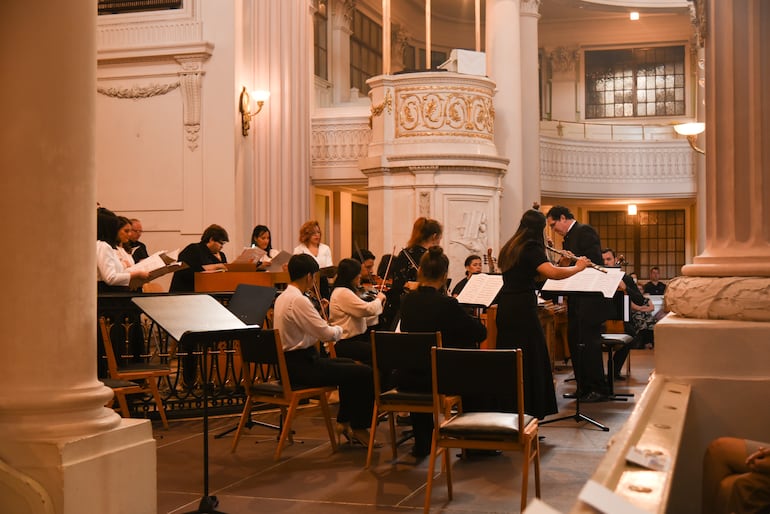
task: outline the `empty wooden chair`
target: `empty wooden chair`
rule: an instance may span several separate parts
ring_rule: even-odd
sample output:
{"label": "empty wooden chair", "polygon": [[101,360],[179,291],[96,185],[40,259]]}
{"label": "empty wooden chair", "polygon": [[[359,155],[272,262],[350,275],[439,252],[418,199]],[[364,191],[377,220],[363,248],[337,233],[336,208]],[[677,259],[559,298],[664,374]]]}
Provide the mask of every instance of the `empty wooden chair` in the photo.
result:
{"label": "empty wooden chair", "polygon": [[[524,414],[523,373],[522,353],[520,349],[501,350],[436,348],[431,351],[432,364],[434,429],[428,472],[424,513],[429,513],[436,457],[442,455],[442,469],[446,474],[448,497],[452,500],[452,475],[448,449],[513,450],[521,451],[523,456],[521,498],[520,507],[522,511],[526,508],[530,465],[534,463],[536,497],[540,498],[540,461],[537,418]],[[461,399],[455,401],[456,414],[442,417],[441,404],[443,398],[492,393],[497,396],[510,395],[517,400],[517,413],[495,412],[463,412]]]}
{"label": "empty wooden chair", "polygon": [[[112,325],[104,317],[100,317],[99,322],[108,364],[109,377],[114,380],[136,382],[141,388],[141,392],[151,394],[155,400],[156,406],[164,427],[168,429],[168,421],[158,386],[158,380],[169,375],[172,371],[168,366],[143,362],[135,363],[120,363],[114,349],[110,333]],[[123,415],[128,413],[127,405]]]}
{"label": "empty wooden chair", "polygon": [[291,382],[278,329],[260,331],[255,339],[240,341],[239,346],[243,369],[244,385],[247,397],[231,449],[231,453],[236,450],[241,434],[249,419],[251,411],[255,403],[264,403],[278,405],[281,410],[282,424],[277,448],[273,459],[278,460],[287,440],[293,441],[291,426],[301,400],[314,398],[319,401],[327,428],[333,452],[337,450],[337,442],[327,398],[327,394],[336,390],[335,386],[312,387],[306,388],[294,386]]}
{"label": "empty wooden chair", "polygon": [[430,351],[433,346],[441,347],[441,332],[422,333],[412,332],[394,332],[372,331],[371,336],[374,391],[374,405],[367,458],[365,467],[369,467],[372,459],[377,423],[381,414],[386,413],[389,421],[392,458],[397,459],[397,451],[395,415],[400,412],[416,412],[433,413],[433,397],[431,392],[407,392],[383,383],[383,379],[387,379],[397,370],[405,370],[417,373],[423,371],[428,376],[430,368]]}

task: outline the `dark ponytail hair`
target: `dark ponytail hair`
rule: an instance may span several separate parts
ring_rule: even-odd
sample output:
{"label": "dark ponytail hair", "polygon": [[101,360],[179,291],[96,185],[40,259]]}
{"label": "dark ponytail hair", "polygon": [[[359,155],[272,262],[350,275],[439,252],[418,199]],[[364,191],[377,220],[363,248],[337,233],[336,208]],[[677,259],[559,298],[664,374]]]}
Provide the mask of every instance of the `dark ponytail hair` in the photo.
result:
{"label": "dark ponytail hair", "polygon": [[449,263],[449,259],[440,246],[433,246],[426,251],[420,260],[419,267],[419,273],[422,278],[429,281],[434,281],[442,279],[448,273]]}

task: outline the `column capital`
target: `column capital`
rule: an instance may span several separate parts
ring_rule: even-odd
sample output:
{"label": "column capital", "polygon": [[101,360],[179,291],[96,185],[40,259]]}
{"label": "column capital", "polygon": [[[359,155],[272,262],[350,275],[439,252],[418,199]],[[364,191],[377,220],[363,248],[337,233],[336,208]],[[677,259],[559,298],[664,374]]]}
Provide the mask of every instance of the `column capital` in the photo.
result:
{"label": "column capital", "polygon": [[693,27],[696,41],[698,47],[703,48],[705,45],[705,39],[707,36],[707,18],[705,0],[688,0],[689,4],[691,23]]}
{"label": "column capital", "polygon": [[522,17],[527,16],[533,16],[537,18],[541,18],[540,17],[539,9],[541,4],[541,0],[520,0],[520,14]]}
{"label": "column capital", "polygon": [[352,25],[356,2],[355,0],[335,0],[333,6],[332,12],[333,28],[336,30],[341,30],[345,31],[349,34],[352,34]]}
{"label": "column capital", "polygon": [[553,49],[547,49],[546,54],[550,62],[553,72],[570,72],[575,71],[578,60],[578,49],[574,47],[565,47],[561,46]]}

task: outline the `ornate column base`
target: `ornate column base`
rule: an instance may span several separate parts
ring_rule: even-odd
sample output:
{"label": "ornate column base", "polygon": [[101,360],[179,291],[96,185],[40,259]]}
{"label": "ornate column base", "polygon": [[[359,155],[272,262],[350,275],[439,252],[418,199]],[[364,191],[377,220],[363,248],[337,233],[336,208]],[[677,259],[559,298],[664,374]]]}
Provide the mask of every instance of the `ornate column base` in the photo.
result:
{"label": "ornate column base", "polygon": [[670,281],[666,289],[665,300],[667,309],[687,318],[770,322],[770,277],[703,277],[681,276]]}

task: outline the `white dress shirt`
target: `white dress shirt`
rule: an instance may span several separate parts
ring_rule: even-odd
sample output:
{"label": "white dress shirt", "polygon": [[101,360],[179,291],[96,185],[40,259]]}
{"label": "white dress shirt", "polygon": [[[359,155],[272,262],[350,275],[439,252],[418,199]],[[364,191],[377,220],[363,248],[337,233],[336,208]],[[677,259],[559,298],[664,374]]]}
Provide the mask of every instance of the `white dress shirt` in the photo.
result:
{"label": "white dress shirt", "polygon": [[[376,323],[377,316],[382,313],[383,307],[382,302],[378,299],[368,302],[362,299],[354,292],[346,287],[335,287],[332,292],[330,301],[329,318],[331,323],[342,327],[343,331],[342,339],[347,339],[362,334],[366,331],[368,325]],[[376,318],[374,323],[370,323],[372,317]]]}
{"label": "white dress shirt", "polygon": [[329,325],[321,316],[315,308],[309,298],[305,297],[296,286],[290,284],[277,298],[274,305],[274,327],[279,330],[284,351],[291,351],[309,348],[320,341],[336,341],[341,338],[343,331],[341,327]]}

